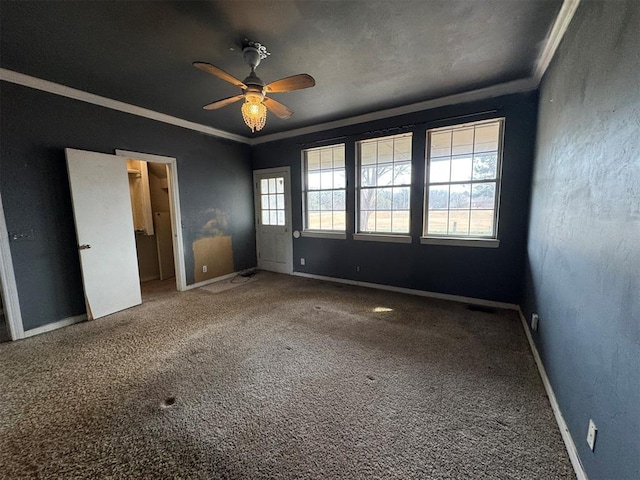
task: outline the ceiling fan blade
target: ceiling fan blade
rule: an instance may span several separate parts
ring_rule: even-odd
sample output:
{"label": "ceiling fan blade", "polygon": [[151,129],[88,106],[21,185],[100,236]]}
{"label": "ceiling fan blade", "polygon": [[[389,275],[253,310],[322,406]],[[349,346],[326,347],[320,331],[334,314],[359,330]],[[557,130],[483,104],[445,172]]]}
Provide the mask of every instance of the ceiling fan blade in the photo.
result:
{"label": "ceiling fan blade", "polygon": [[233,103],[244,98],[244,94],[240,94],[235,96],[223,99],[209,104],[204,106],[203,109],[208,110],[213,110],[218,109]]}
{"label": "ceiling fan blade", "polygon": [[220,78],[232,84],[242,88],[242,89],[246,89],[247,87],[244,83],[228,73],[217,67],[211,64],[203,62],[194,62],[193,65],[197,68]]}
{"label": "ceiling fan blade", "polygon": [[276,93],[287,92],[311,87],[315,86],[315,79],[311,76],[307,74],[298,74],[275,81],[265,86],[265,92]]}
{"label": "ceiling fan blade", "polygon": [[287,119],[291,117],[294,112],[290,109],[281,103],[274,100],[270,98],[264,97],[263,103],[267,109],[277,116],[282,119]]}

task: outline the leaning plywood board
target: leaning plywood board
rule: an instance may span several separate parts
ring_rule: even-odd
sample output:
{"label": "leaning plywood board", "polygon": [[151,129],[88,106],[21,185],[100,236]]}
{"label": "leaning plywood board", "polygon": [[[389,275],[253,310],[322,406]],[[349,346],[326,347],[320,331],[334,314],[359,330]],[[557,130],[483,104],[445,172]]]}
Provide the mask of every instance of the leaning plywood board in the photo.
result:
{"label": "leaning plywood board", "polygon": [[196,283],[228,274],[234,272],[232,241],[232,236],[215,236],[202,238],[193,242],[194,264],[195,270],[194,275]]}

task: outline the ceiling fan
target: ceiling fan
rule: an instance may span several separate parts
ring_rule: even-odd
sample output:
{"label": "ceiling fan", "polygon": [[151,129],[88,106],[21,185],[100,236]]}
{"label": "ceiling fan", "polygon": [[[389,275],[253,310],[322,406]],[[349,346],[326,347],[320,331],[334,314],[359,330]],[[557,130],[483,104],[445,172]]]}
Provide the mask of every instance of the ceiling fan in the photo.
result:
{"label": "ceiling fan", "polygon": [[264,46],[256,42],[247,42],[243,48],[244,61],[251,67],[251,73],[242,81],[213,65],[205,62],[194,62],[193,65],[197,68],[220,78],[242,89],[242,93],[238,95],[213,102],[204,106],[204,110],[213,110],[221,108],[243,99],[245,99],[241,109],[244,121],[251,128],[252,132],[261,130],[266,122],[267,109],[280,118],[285,119],[290,118],[294,112],[286,106],[279,102],[265,95],[271,93],[281,93],[313,87],[315,83],[314,78],[307,74],[300,74],[291,76],[266,84],[256,75],[255,68],[270,54]]}

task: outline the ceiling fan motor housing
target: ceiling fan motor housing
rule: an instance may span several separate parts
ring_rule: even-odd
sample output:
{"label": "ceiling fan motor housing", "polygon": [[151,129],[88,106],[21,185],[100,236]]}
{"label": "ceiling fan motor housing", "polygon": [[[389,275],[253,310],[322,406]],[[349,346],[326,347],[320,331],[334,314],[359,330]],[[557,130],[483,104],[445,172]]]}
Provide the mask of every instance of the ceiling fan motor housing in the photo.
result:
{"label": "ceiling fan motor housing", "polygon": [[250,86],[245,92],[244,96],[246,101],[253,103],[257,103],[262,102],[265,97],[264,93],[263,93],[261,88],[258,89],[254,87]]}

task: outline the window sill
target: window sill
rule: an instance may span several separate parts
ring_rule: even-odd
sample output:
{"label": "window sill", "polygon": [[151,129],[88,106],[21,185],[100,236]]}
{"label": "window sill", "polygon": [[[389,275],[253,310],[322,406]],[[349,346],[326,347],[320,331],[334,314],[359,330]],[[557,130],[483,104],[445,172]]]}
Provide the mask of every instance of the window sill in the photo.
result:
{"label": "window sill", "polygon": [[420,244],[455,246],[471,247],[490,248],[498,248],[500,244],[500,240],[496,239],[472,238],[450,237],[420,237]]}
{"label": "window sill", "polygon": [[301,231],[300,233],[301,237],[317,238],[332,239],[346,239],[347,237],[346,233],[338,232],[333,232],[325,231],[327,232],[319,231]]}
{"label": "window sill", "polygon": [[354,240],[370,241],[378,242],[401,243],[412,243],[412,237],[407,235],[391,235],[377,234],[361,233],[357,233],[352,235]]}

